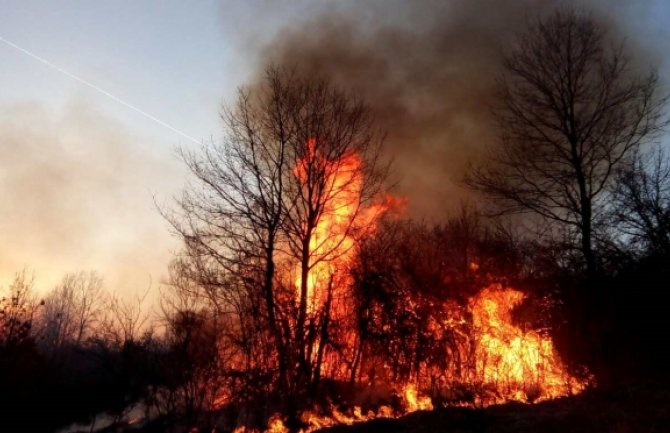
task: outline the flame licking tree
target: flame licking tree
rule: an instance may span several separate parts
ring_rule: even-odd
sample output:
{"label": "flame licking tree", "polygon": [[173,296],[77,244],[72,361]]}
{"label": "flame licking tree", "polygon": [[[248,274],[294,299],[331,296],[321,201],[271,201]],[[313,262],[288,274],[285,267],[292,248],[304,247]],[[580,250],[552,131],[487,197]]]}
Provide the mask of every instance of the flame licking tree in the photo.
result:
{"label": "flame licking tree", "polygon": [[222,146],[207,146],[201,153],[185,153],[184,158],[199,183],[186,191],[180,203],[180,214],[167,217],[185,240],[185,253],[174,269],[189,282],[188,290],[197,292],[230,329],[228,345],[236,348],[238,353],[231,358],[229,370],[244,373],[246,379],[236,392],[252,405],[254,401],[273,394],[282,396],[282,411],[295,412],[298,400],[306,400],[319,382],[331,342],[345,326],[346,270],[357,238],[371,231],[375,217],[383,210],[383,205],[375,203],[385,172],[377,160],[380,137],[365,106],[354,98],[313,77],[298,77],[286,71],[270,68],[262,87],[241,91],[235,107],[224,110],[223,117],[228,133]]}
{"label": "flame licking tree", "polygon": [[295,324],[295,339],[297,350],[298,379],[314,390],[319,381],[324,367],[329,370],[338,369],[339,360],[327,363],[329,341],[335,337],[334,332],[340,331],[337,337],[341,343],[352,339],[350,319],[351,304],[349,267],[355,254],[356,239],[374,232],[375,221],[386,207],[383,203],[370,203],[375,197],[370,192],[366,176],[369,172],[361,153],[368,145],[367,140],[364,146],[346,139],[349,134],[342,135],[338,133],[336,137],[307,138],[293,170],[295,179],[293,199],[286,211],[287,237],[293,263],[293,270],[296,292],[297,316]]}
{"label": "flame licking tree", "polygon": [[[389,208],[389,199],[380,195],[384,171],[376,161],[380,142],[364,105],[313,77],[304,79],[270,68],[264,86],[251,92],[241,91],[236,108],[224,111],[228,135],[224,146],[206,148],[203,153],[183,155],[200,184],[187,191],[180,202],[181,215],[168,217],[185,240],[185,253],[174,268],[187,283],[184,290],[208,301],[207,307],[223,327],[221,347],[226,347],[226,366],[210,373],[223,376],[221,380],[207,382],[224,384],[218,404],[236,404],[242,413],[251,413],[259,402],[277,398],[273,408],[298,420],[300,411],[315,397],[322,376],[341,381],[368,381],[372,378],[359,375],[365,350],[353,310],[351,266],[358,253],[358,239],[375,232],[377,218]],[[566,393],[559,383],[569,379],[554,354],[551,341],[535,333],[524,333],[511,324],[509,310],[522,299],[518,292],[485,291],[469,303],[475,332],[457,344],[452,357],[475,348],[476,363],[458,373],[442,371],[453,380],[504,384],[514,391],[528,390],[529,384],[548,378],[552,388],[549,397]],[[407,411],[432,408],[432,402],[420,392],[426,383],[390,378]],[[461,326],[467,321],[462,309],[443,308],[441,327]],[[371,415],[332,411],[332,419],[359,421],[374,416],[389,416],[399,414],[386,407]],[[401,300],[402,313],[415,314],[421,300],[409,298]],[[419,371],[428,367],[414,360],[411,369]],[[279,428],[279,418],[273,418],[273,426]]]}

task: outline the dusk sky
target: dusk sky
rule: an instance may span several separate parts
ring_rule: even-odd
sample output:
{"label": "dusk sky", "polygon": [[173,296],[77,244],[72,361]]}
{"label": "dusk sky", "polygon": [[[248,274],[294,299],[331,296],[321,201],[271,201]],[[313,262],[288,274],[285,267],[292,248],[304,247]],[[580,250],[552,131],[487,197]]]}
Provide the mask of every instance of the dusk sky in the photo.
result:
{"label": "dusk sky", "polygon": [[[153,203],[168,203],[184,186],[188,176],[175,154],[175,148],[198,146],[184,136],[200,141],[221,140],[219,112],[222,102],[231,100],[238,85],[243,85],[259,67],[261,49],[285,28],[292,28],[332,7],[353,15],[362,5],[335,5],[333,1],[94,1],[46,1],[0,0],[0,39],[0,63],[0,286],[7,286],[15,272],[25,268],[34,273],[38,290],[50,289],[65,273],[80,270],[97,270],[104,276],[107,289],[130,293],[144,290],[151,282],[156,288],[165,274],[167,263],[179,244]],[[624,11],[617,16],[629,20],[629,30],[637,39],[648,40],[664,78],[668,71],[670,1],[657,0],[634,12],[625,2],[612,1],[612,7]],[[17,46],[90,83],[174,128],[178,133],[10,45]]]}

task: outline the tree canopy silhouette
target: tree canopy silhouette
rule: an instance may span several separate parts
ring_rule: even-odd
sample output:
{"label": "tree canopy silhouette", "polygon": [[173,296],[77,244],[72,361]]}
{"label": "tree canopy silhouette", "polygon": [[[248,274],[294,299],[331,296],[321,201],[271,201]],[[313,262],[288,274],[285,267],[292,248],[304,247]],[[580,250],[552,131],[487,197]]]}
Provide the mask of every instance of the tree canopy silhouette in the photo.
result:
{"label": "tree canopy silhouette", "polygon": [[594,229],[604,216],[604,199],[618,168],[629,163],[639,145],[654,138],[666,123],[663,117],[663,108],[666,98],[660,95],[656,72],[641,75],[636,71],[623,46],[612,44],[604,30],[593,17],[571,11],[558,11],[541,19],[519,38],[515,50],[505,58],[503,74],[500,81],[500,105],[495,111],[500,130],[501,146],[496,150],[488,163],[475,169],[465,180],[468,184],[492,199],[498,213],[532,213],[555,222],[579,238],[579,247],[587,269],[593,271],[597,264],[594,248]]}

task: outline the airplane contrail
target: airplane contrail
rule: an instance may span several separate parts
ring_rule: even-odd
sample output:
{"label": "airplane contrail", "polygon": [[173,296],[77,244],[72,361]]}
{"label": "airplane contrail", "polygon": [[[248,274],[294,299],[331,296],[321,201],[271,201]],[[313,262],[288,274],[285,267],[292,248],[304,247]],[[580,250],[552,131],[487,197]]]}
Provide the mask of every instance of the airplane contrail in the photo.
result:
{"label": "airplane contrail", "polygon": [[42,63],[59,72],[91,88],[124,106],[131,109],[149,119],[161,125],[187,139],[200,145],[202,142],[141,109],[123,100],[102,88],[64,69],[28,50],[0,36],[0,41]]}

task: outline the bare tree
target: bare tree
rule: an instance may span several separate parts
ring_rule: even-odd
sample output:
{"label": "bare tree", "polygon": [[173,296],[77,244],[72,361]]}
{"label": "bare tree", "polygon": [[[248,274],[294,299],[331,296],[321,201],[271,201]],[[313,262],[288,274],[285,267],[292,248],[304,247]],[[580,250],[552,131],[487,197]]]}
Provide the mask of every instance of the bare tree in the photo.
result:
{"label": "bare tree", "polygon": [[381,138],[375,129],[371,115],[363,103],[317,79],[295,80],[292,92],[298,97],[289,112],[296,131],[295,140],[290,142],[288,157],[294,170],[286,178],[287,199],[283,201],[285,217],[284,230],[286,234],[289,254],[297,264],[297,317],[295,328],[299,381],[306,381],[313,386],[318,384],[324,352],[328,348],[329,329],[333,321],[332,310],[339,297],[343,297],[341,281],[337,281],[336,269],[339,259],[349,253],[355,244],[351,241],[365,233],[371,219],[366,207],[378,194],[386,171],[378,162],[378,154]]}
{"label": "bare tree", "polygon": [[43,332],[46,342],[54,349],[60,348],[65,343],[79,344],[89,336],[100,316],[104,301],[103,290],[103,280],[95,271],[72,273],[65,275],[59,285],[45,297],[42,319]]}
{"label": "bare tree", "polygon": [[670,160],[659,146],[654,152],[637,156],[634,164],[627,166],[620,171],[617,185],[614,196],[617,200],[614,208],[615,220],[623,232],[626,239],[641,247],[648,252],[670,253]]}
{"label": "bare tree", "polygon": [[603,199],[617,169],[628,163],[641,142],[654,138],[664,124],[662,109],[666,99],[659,96],[657,75],[653,72],[645,76],[637,74],[621,46],[610,45],[603,28],[591,17],[570,11],[559,11],[540,20],[519,38],[516,50],[506,57],[500,88],[502,105],[496,113],[501,133],[501,145],[488,165],[475,169],[467,179],[467,183],[493,199],[500,213],[530,212],[573,230],[580,238],[580,249],[588,270],[592,273],[597,263],[593,246],[594,226],[604,214]]}
{"label": "bare tree", "polygon": [[[287,387],[288,360],[285,341],[286,337],[281,331],[277,316],[275,279],[277,246],[283,217],[284,177],[291,169],[286,157],[286,149],[289,141],[294,140],[295,132],[288,116],[287,108],[295,104],[284,77],[276,69],[268,69],[266,77],[266,86],[253,94],[248,90],[240,89],[236,106],[223,108],[222,119],[226,128],[226,138],[224,144],[205,147],[198,153],[182,152],[182,156],[200,185],[186,190],[180,201],[181,216],[167,216],[185,241],[187,259],[175,264],[180,268],[174,275],[186,275],[202,289],[206,297],[215,303],[221,313],[233,311],[239,315],[245,313],[248,298],[260,298],[263,307],[255,312],[258,319],[266,321],[262,329],[271,332],[279,362],[280,382]],[[231,285],[231,275],[239,277]],[[260,355],[248,351],[249,358]],[[253,303],[252,308],[262,307]],[[190,285],[179,284],[183,288]]]}
{"label": "bare tree", "polygon": [[[198,182],[191,185],[178,202],[179,212],[166,215],[185,242],[184,254],[175,263],[179,275],[186,275],[194,284],[176,284],[212,302],[219,314],[235,317],[236,342],[246,369],[277,368],[277,389],[284,395],[302,389],[318,379],[323,352],[326,348],[331,302],[324,302],[314,308],[309,294],[316,267],[335,260],[353,246],[351,239],[365,230],[363,209],[379,189],[383,175],[377,163],[377,150],[381,139],[374,130],[371,117],[363,104],[321,80],[270,67],[262,83],[255,87],[241,90],[236,105],[223,111],[226,138],[223,144],[206,146],[201,152],[181,154]],[[317,228],[325,220],[345,211],[347,215],[328,230]],[[324,295],[333,288],[332,276],[319,272]]]}
{"label": "bare tree", "polygon": [[121,348],[127,343],[133,343],[137,341],[144,335],[148,335],[153,331],[149,323],[150,313],[144,305],[150,290],[150,286],[144,293],[135,295],[133,299],[123,299],[119,295],[114,294],[108,297],[105,306],[105,313],[100,322],[100,331],[103,337],[110,343],[114,344],[117,348]]}
{"label": "bare tree", "polygon": [[39,305],[34,298],[33,293],[34,277],[24,270],[17,273],[13,281],[8,288],[5,293],[0,292],[0,348],[11,347],[20,344],[25,341],[31,336],[33,323],[36,312]]}

